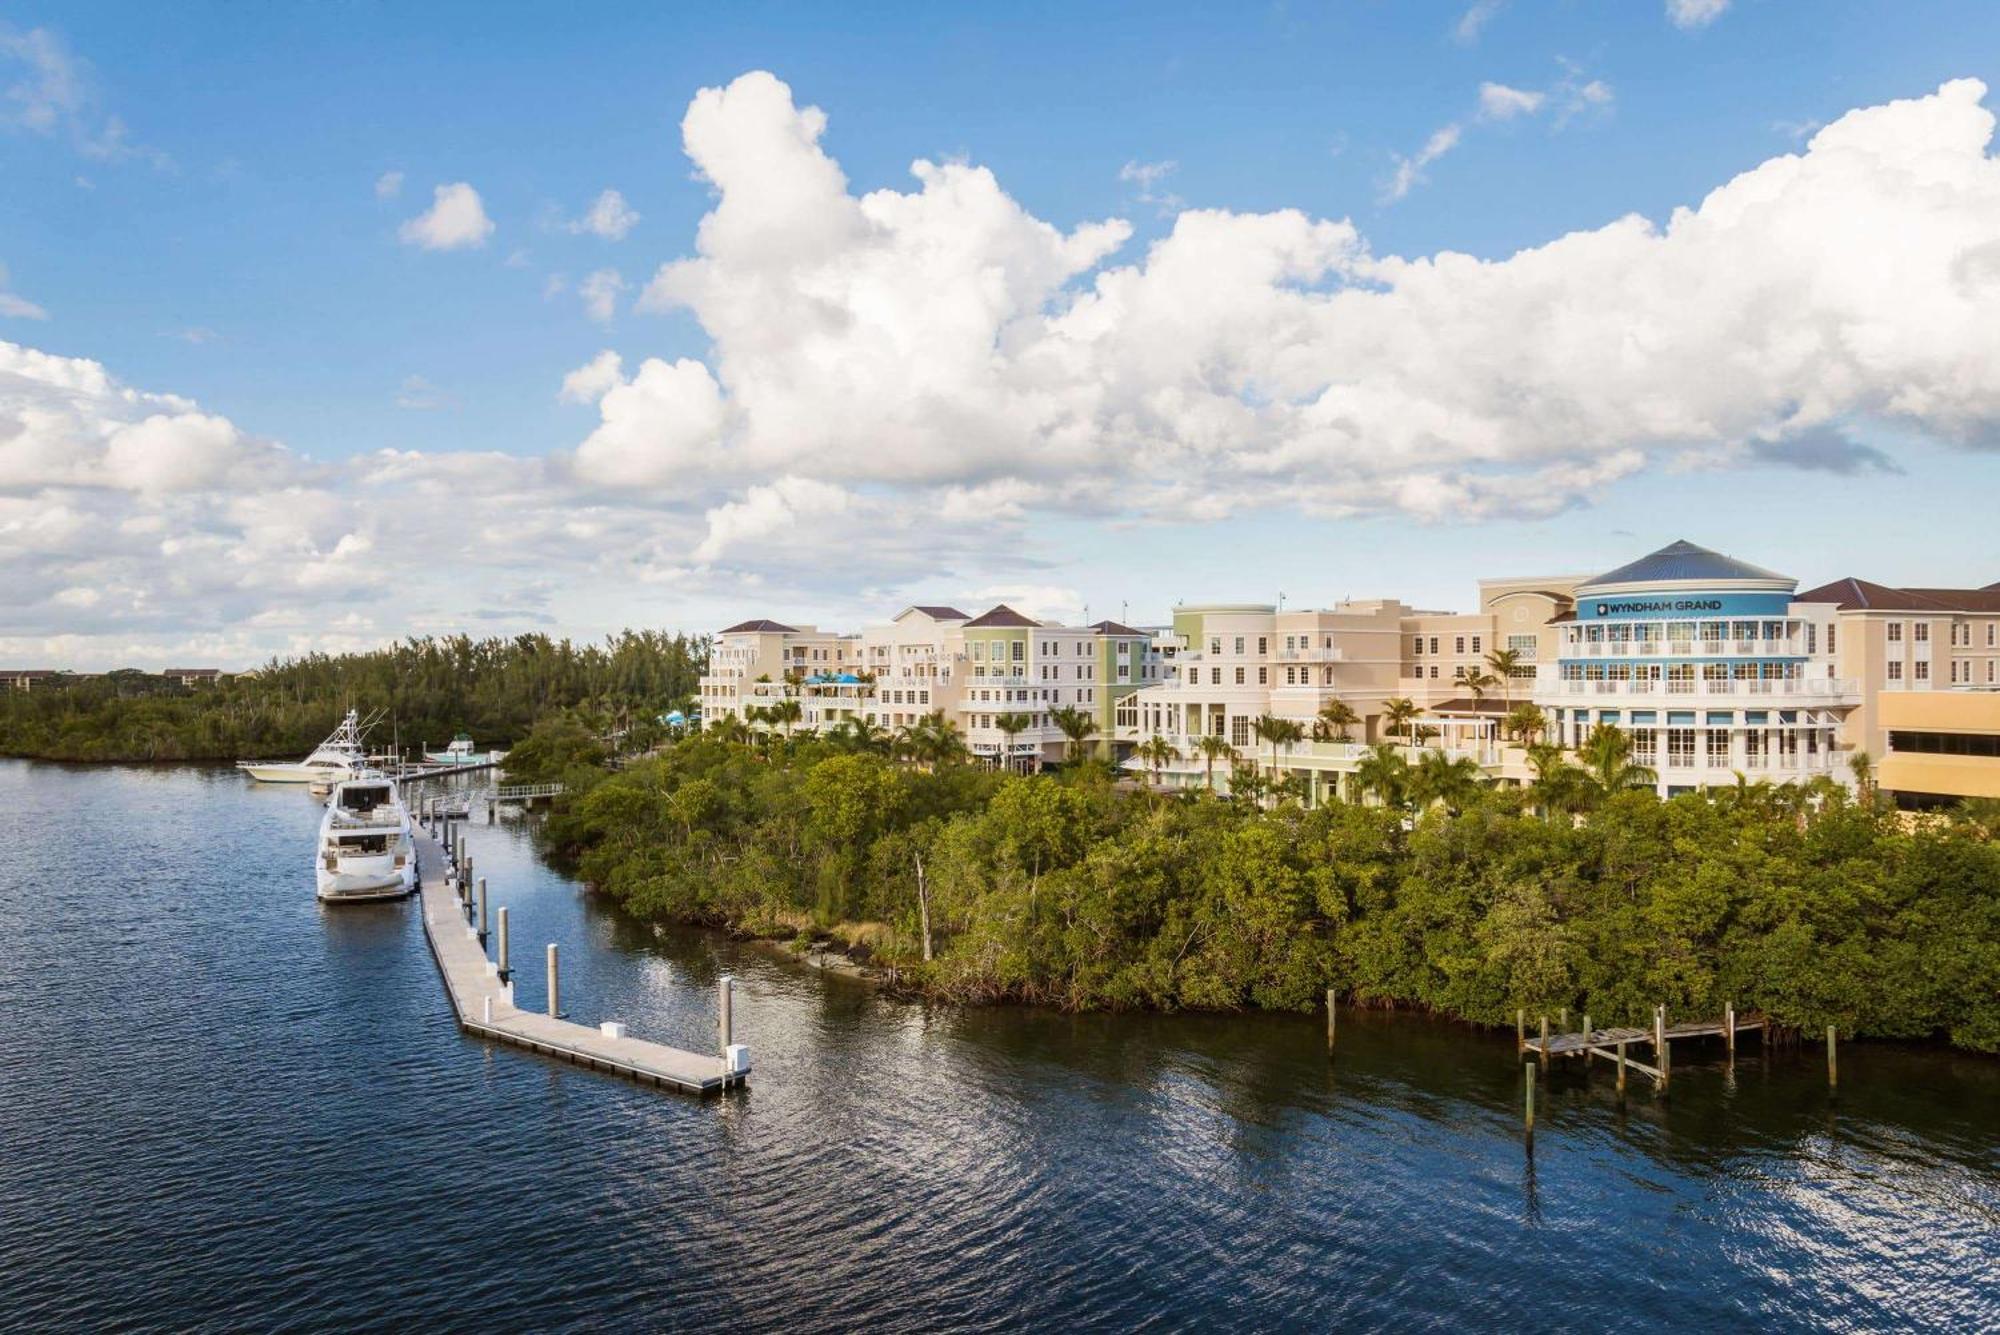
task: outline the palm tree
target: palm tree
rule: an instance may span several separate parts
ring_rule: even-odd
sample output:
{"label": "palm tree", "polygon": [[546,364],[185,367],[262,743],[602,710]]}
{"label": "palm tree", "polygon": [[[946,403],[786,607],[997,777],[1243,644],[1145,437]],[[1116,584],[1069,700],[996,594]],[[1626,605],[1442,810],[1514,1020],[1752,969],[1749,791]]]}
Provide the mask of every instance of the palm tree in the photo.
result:
{"label": "palm tree", "polygon": [[1383,702],[1383,714],[1385,726],[1392,734],[1400,732],[1408,738],[1410,725],[1423,713],[1422,708],[1406,697],[1392,697]]}
{"label": "palm tree", "polygon": [[1521,652],[1512,648],[1496,649],[1487,655],[1486,664],[1503,689],[1503,702],[1511,706],[1511,683],[1516,672],[1523,664]]}
{"label": "palm tree", "polygon": [[856,715],[844,720],[828,734],[830,740],[844,749],[859,752],[871,752],[885,749],[887,742],[886,734],[864,716]]}
{"label": "palm tree", "polygon": [[1572,810],[1581,805],[1582,794],[1580,781],[1584,777],[1569,760],[1561,747],[1554,744],[1532,743],[1527,747],[1527,760],[1535,775],[1529,790],[1532,801],[1545,817],[1554,815],[1557,811]]}
{"label": "palm tree", "polygon": [[751,732],[743,719],[732,713],[724,715],[712,726],[705,727],[704,731],[725,743],[743,743],[748,741]]}
{"label": "palm tree", "polygon": [[1484,695],[1498,680],[1477,666],[1467,667],[1462,666],[1454,673],[1454,684],[1467,691],[1476,706],[1483,700]]}
{"label": "palm tree", "polygon": [[1232,755],[1234,749],[1225,738],[1211,733],[1200,736],[1195,743],[1195,750],[1205,759],[1206,783],[1209,794],[1214,795],[1214,776],[1215,762],[1219,759]]}
{"label": "palm tree", "polygon": [[1503,731],[1505,735],[1520,741],[1524,745],[1532,745],[1547,727],[1546,717],[1539,707],[1526,701],[1510,710],[1503,720]]}
{"label": "palm tree", "polygon": [[1066,759],[1072,763],[1079,759],[1085,744],[1097,731],[1096,721],[1088,714],[1072,707],[1065,707],[1053,711],[1049,717],[1066,738]]}
{"label": "palm tree", "polygon": [[1165,766],[1181,758],[1181,752],[1163,735],[1156,733],[1138,747],[1138,753],[1152,771],[1154,786],[1159,786],[1161,773]]}
{"label": "palm tree", "polygon": [[1848,765],[1856,783],[1857,792],[1862,801],[1866,802],[1872,800],[1873,792],[1873,759],[1866,749],[1857,749],[1849,758]]}
{"label": "palm tree", "polygon": [[1371,749],[1356,768],[1355,783],[1360,791],[1377,793],[1385,806],[1400,808],[1405,803],[1410,777],[1410,767],[1394,746],[1388,743],[1380,743]]}
{"label": "palm tree", "polygon": [[1599,723],[1577,751],[1586,768],[1595,794],[1599,799],[1634,787],[1650,787],[1657,783],[1657,773],[1651,768],[1632,760],[1632,744],[1629,735],[1613,724]]}
{"label": "palm tree", "polygon": [[962,760],[969,754],[963,736],[955,722],[946,716],[944,710],[932,710],[915,725],[920,758],[934,769],[948,763]]}
{"label": "palm tree", "polygon": [[787,740],[791,738],[792,728],[802,717],[803,712],[801,702],[796,697],[785,697],[767,709],[764,714],[771,722],[780,726]]}
{"label": "palm tree", "polygon": [[1477,796],[1486,781],[1483,771],[1468,757],[1450,757],[1441,751],[1426,751],[1410,777],[1409,787],[1412,797],[1421,805],[1439,801],[1455,816]]}
{"label": "palm tree", "polygon": [[1358,715],[1345,701],[1336,698],[1328,701],[1320,708],[1314,726],[1314,741],[1338,740],[1343,743],[1350,741],[1350,729],[1361,720]]}
{"label": "palm tree", "polygon": [[1031,717],[1025,714],[1009,712],[995,716],[994,724],[1006,737],[1004,763],[1010,766],[1013,758],[1014,741],[1017,735],[1031,725]]}

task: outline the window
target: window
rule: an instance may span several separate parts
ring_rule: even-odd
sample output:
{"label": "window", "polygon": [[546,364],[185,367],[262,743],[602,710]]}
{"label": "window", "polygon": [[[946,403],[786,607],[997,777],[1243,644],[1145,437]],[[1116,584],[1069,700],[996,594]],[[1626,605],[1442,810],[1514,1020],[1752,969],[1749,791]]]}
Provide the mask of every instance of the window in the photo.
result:
{"label": "window", "polygon": [[1438,679],[1439,673],[1439,668],[1434,665],[1429,668],[1429,678],[1433,680]]}
{"label": "window", "polygon": [[1241,715],[1230,717],[1231,741],[1234,746],[1240,747],[1247,746],[1250,740],[1249,731],[1249,717]]}
{"label": "window", "polygon": [[1219,667],[1211,668],[1210,680],[1212,685],[1221,685],[1221,670]]}
{"label": "window", "polygon": [[1476,635],[1471,638],[1471,651],[1475,654],[1480,654],[1482,647],[1482,642],[1481,637]]}
{"label": "window", "polygon": [[1245,650],[1245,638],[1241,636],[1236,636],[1233,642],[1233,653],[1239,656],[1243,654]]}
{"label": "window", "polygon": [[1025,660],[1025,652],[1026,646],[1024,641],[1017,640],[1012,643],[1011,659],[1016,662],[1021,662]]}
{"label": "window", "polygon": [[1887,663],[1888,675],[1888,680],[1899,681],[1903,678],[1903,663],[1893,660]]}
{"label": "window", "polygon": [[1258,669],[1258,685],[1268,685],[1268,668],[1260,666]]}
{"label": "window", "polygon": [[1412,651],[1414,655],[1421,656],[1424,651],[1424,640],[1422,636],[1417,636],[1413,638]]}
{"label": "window", "polygon": [[1257,643],[1257,652],[1260,657],[1268,655],[1268,641],[1266,637],[1259,636]]}
{"label": "window", "polygon": [[972,656],[975,661],[984,661],[986,654],[986,642],[982,640],[974,640],[972,644]]}
{"label": "window", "polygon": [[1835,653],[1836,649],[1837,626],[1829,625],[1826,632],[1827,644],[1827,651],[1829,655]]}
{"label": "window", "polygon": [[1466,638],[1462,635],[1455,637],[1455,647],[1454,652],[1462,656],[1466,651]]}
{"label": "window", "polygon": [[1894,751],[1991,757],[2000,757],[2000,735],[1988,734],[1964,734],[1891,730],[1889,734],[1889,750]]}
{"label": "window", "polygon": [[1668,742],[1667,753],[1669,767],[1692,767],[1694,760],[1694,730],[1689,728],[1672,728],[1667,731]]}
{"label": "window", "polygon": [[1429,642],[1429,652],[1434,655],[1440,652],[1439,645],[1439,638],[1435,636],[1431,636]]}
{"label": "window", "polygon": [[1930,662],[1926,660],[1918,660],[1914,666],[1914,676],[1917,681],[1927,681],[1930,677]]}
{"label": "window", "polygon": [[1889,643],[1900,643],[1903,639],[1903,624],[1898,622],[1887,623],[1886,635]]}
{"label": "window", "polygon": [[1656,762],[1656,732],[1649,728],[1642,728],[1634,731],[1632,737],[1634,752],[1634,760],[1640,764],[1651,768]]}
{"label": "window", "polygon": [[1713,728],[1708,731],[1706,752],[1708,766],[1712,768],[1727,768],[1730,763],[1730,734],[1728,730],[1720,728]]}
{"label": "window", "polygon": [[1221,651],[1221,641],[1220,637],[1211,637],[1209,644],[1209,653],[1213,656],[1220,655]]}
{"label": "window", "polygon": [[1921,643],[1928,642],[1930,638],[1930,623],[1919,622],[1914,625],[1913,632],[1914,641]]}
{"label": "window", "polygon": [[1989,622],[1986,627],[1986,647],[1991,648],[1996,647],[1996,623]]}
{"label": "window", "polygon": [[1245,684],[1245,669],[1240,666],[1234,669],[1234,684],[1239,685]]}

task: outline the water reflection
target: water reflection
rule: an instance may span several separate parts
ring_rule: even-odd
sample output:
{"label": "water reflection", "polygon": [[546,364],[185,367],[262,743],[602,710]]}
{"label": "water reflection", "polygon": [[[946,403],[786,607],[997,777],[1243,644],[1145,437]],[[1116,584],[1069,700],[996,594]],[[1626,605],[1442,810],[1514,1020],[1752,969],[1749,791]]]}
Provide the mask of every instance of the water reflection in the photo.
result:
{"label": "water reflection", "polygon": [[[1410,1015],[1346,1011],[1331,1060],[1318,1017],[1102,1015],[940,1009],[891,1001],[713,933],[655,931],[605,910],[540,863],[520,823],[466,827],[495,905],[510,904],[521,1004],[540,1003],[544,943],[562,945],[565,1003],[580,1021],[619,1017],[645,1036],[705,1050],[716,1042],[715,978],[738,976],[737,1030],[756,1055],[754,1084],[740,1097],[701,1104],[467,1039],[453,1027],[411,905],[318,907],[307,864],[317,809],[301,795],[202,770],[98,771],[0,763],[0,1016],[0,1282],[21,1325],[696,1324],[942,1326],[1917,1326],[1969,1330],[2000,1321],[2000,1066],[1977,1058],[1855,1044],[1834,1104],[1815,1049],[1686,1054],[1665,1102],[1638,1076],[1621,1105],[1610,1071],[1557,1062],[1539,1089],[1534,1156],[1521,1143],[1521,1072],[1511,1039]],[[137,978],[146,1004],[123,1016]]]}

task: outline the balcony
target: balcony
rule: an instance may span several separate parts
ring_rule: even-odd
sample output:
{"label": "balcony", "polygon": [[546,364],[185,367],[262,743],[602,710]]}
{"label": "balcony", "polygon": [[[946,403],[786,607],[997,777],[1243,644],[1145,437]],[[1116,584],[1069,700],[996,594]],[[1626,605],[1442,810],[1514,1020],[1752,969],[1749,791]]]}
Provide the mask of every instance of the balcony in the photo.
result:
{"label": "balcony", "polygon": [[1858,703],[1862,686],[1857,679],[1825,678],[1792,678],[1788,679],[1702,680],[1579,680],[1565,679],[1537,685],[1535,695],[1539,698],[1617,697],[1640,696],[1651,698],[1725,698],[1737,700],[1762,700],[1774,698],[1819,703]]}
{"label": "balcony", "polygon": [[1345,661],[1342,649],[1321,646],[1278,651],[1273,657],[1278,663],[1332,663]]}
{"label": "balcony", "polygon": [[1588,658],[1618,657],[1641,658],[1679,657],[1803,657],[1808,655],[1801,639],[1731,640],[1573,641],[1563,646],[1562,656]]}

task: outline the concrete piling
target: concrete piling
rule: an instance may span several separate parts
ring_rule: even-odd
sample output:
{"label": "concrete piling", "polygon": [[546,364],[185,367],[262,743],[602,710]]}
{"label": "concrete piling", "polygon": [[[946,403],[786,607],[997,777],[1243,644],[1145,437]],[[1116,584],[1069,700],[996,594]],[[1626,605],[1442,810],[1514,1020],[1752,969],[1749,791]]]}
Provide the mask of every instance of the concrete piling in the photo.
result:
{"label": "concrete piling", "polygon": [[478,933],[482,948],[488,939],[488,910],[487,879],[482,876],[477,879]]}
{"label": "concrete piling", "polygon": [[500,982],[504,984],[510,981],[509,956],[509,909],[505,906],[500,906],[497,912],[498,926],[497,949],[497,974]]}
{"label": "concrete piling", "polygon": [[547,945],[547,972],[548,1014],[552,1017],[560,1018],[558,966],[558,945],[552,942]]}
{"label": "concrete piling", "polygon": [[733,1014],[732,1007],[734,980],[732,975],[724,975],[718,980],[719,998],[719,1017],[720,1049],[725,1056],[733,1040]]}

